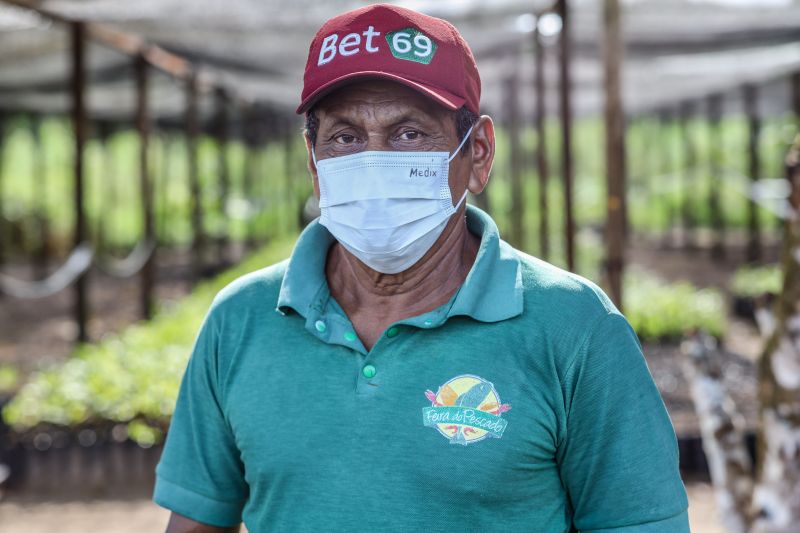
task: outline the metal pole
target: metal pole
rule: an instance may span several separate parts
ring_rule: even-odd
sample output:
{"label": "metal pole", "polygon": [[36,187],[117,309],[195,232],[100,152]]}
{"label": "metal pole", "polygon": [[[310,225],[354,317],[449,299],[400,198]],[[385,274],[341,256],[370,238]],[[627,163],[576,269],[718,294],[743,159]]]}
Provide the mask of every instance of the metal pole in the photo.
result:
{"label": "metal pole", "polygon": [[623,47],[620,24],[620,9],[618,0],[604,0],[605,43],[604,50],[605,84],[606,161],[607,185],[607,209],[606,238],[607,248],[606,271],[611,297],[617,307],[622,311],[622,280],[624,264],[625,232],[624,198],[625,192],[625,170],[624,166],[625,150],[625,120],[622,102],[620,73],[622,60]]}
{"label": "metal pole", "polygon": [[541,259],[547,260],[549,253],[548,195],[549,169],[546,147],[546,136],[545,121],[546,117],[545,100],[544,57],[544,47],[538,27],[538,20],[533,32],[534,44],[535,86],[535,113],[536,143],[536,154],[539,191],[539,247]]}
{"label": "metal pole", "polygon": [[199,278],[204,270],[205,246],[205,233],[203,227],[202,199],[199,180],[198,157],[199,114],[198,107],[198,87],[196,75],[193,71],[186,84],[187,95],[186,126],[189,182],[191,201],[191,222],[194,233],[191,247],[193,259],[193,269],[195,278]]}
{"label": "metal pole", "polygon": [[722,106],[722,95],[716,94],[708,97],[707,106],[709,127],[710,163],[710,179],[708,195],[708,199],[711,222],[714,233],[711,255],[714,260],[722,260],[725,256],[725,228],[719,193],[722,183],[721,177],[722,169],[722,137],[720,125]]}
{"label": "metal pole", "polygon": [[[85,25],[81,22],[72,22],[71,27],[72,92],[72,109],[75,144],[74,175],[74,203],[75,215],[74,246],[78,246],[86,240],[86,223],[84,207],[84,149],[87,133],[87,116],[85,102],[86,76],[85,67]],[[88,271],[78,276],[75,282],[75,304],[74,311],[78,329],[77,341],[86,342],[89,338],[87,327],[88,315]]]}
{"label": "metal pole", "polygon": [[[742,87],[743,92],[745,111],[748,121],[748,172],[751,186],[757,182],[761,173],[759,151],[759,143],[761,124],[757,107],[758,89],[755,85],[749,84]],[[757,207],[751,190],[748,200],[748,227],[749,231],[747,247],[747,260],[751,262],[759,260],[761,255],[760,224]]]}
{"label": "metal pole", "polygon": [[571,57],[569,11],[568,0],[557,0],[556,5],[556,10],[562,21],[562,27],[560,35],[560,52],[559,56],[560,76],[559,84],[562,143],[562,169],[564,189],[565,245],[567,268],[571,271],[575,271],[575,260],[574,241],[575,227],[573,211],[573,179],[572,156],[572,139],[571,134],[572,120],[570,66]]}
{"label": "metal pole", "polygon": [[506,120],[510,139],[510,149],[509,154],[511,197],[510,216],[510,242],[519,249],[524,248],[524,231],[523,210],[524,193],[522,179],[522,160],[520,136],[518,88],[519,80],[517,74],[513,73],[505,80],[505,100],[507,112]]}
{"label": "metal pole", "polygon": [[[146,240],[155,243],[155,233],[153,209],[153,196],[151,179],[149,171],[149,139],[151,127],[148,104],[148,65],[143,55],[138,55],[135,59],[135,65],[137,96],[137,113],[136,120],[139,137],[139,149],[140,185],[142,203],[143,233]],[[140,293],[141,312],[144,319],[151,319],[154,310],[153,293],[155,282],[155,249],[143,266],[140,274],[141,278]]]}

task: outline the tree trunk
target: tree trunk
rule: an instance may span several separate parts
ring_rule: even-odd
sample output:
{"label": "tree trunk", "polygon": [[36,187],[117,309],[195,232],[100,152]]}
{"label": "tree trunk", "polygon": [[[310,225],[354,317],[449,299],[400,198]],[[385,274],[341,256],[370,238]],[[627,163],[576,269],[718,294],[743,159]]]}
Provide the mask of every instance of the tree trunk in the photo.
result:
{"label": "tree trunk", "polygon": [[766,332],[768,340],[759,364],[760,425],[759,430],[759,464],[753,502],[753,511],[756,515],[752,532],[781,532],[796,531],[800,522],[800,215],[800,135],[787,157],[787,177],[790,182],[792,215],[785,222],[785,235],[782,265],[784,277],[783,287],[775,305],[775,319]]}
{"label": "tree trunk", "polygon": [[691,393],[700,425],[703,447],[706,456],[715,493],[717,505],[726,530],[730,533],[743,533],[747,531],[750,520],[747,514],[753,492],[752,463],[745,444],[745,424],[743,416],[737,410],[722,381],[721,354],[717,348],[716,340],[703,331],[691,336],[683,342],[683,371],[690,386]]}
{"label": "tree trunk", "polygon": [[767,341],[758,365],[759,404],[758,452],[754,480],[750,475],[750,460],[745,447],[741,418],[722,385],[719,361],[714,357],[718,352],[712,339],[703,333],[691,336],[683,344],[684,357],[683,370],[691,386],[693,399],[700,423],[704,447],[717,497],[717,502],[727,529],[733,532],[745,531],[751,533],[796,533],[800,524],[800,134],[786,160],[787,175],[791,188],[791,215],[786,219],[783,258],[783,288],[771,311],[766,300],[762,299],[755,315],[762,335]]}

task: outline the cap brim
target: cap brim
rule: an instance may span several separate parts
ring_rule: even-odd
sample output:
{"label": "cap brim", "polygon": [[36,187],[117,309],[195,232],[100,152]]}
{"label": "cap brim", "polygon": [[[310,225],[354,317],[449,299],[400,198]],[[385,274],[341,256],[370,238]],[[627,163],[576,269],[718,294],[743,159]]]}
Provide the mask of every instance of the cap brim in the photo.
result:
{"label": "cap brim", "polygon": [[350,83],[366,79],[385,79],[397,82],[428,96],[439,104],[451,110],[456,110],[462,107],[466,102],[465,98],[457,96],[446,90],[417,82],[398,75],[380,71],[360,71],[346,74],[326,83],[307,96],[296,109],[297,114],[305,113],[313,104],[332,91]]}

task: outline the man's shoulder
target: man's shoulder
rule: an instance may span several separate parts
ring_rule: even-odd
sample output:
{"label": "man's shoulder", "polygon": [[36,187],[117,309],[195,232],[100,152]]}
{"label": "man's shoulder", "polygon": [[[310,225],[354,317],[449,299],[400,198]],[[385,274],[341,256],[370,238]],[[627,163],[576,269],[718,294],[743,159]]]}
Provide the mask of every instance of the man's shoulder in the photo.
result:
{"label": "man's shoulder", "polygon": [[594,282],[580,275],[570,272],[534,256],[515,250],[521,265],[521,279],[525,302],[525,309],[539,317],[547,317],[553,320],[568,319],[576,325],[584,326],[608,314],[620,313],[606,293]]}
{"label": "man's shoulder", "polygon": [[288,258],[282,261],[242,275],[229,282],[221,289],[216,294],[211,305],[211,310],[216,313],[234,311],[239,313],[247,311],[255,307],[273,310],[276,306],[280,289],[289,260]]}

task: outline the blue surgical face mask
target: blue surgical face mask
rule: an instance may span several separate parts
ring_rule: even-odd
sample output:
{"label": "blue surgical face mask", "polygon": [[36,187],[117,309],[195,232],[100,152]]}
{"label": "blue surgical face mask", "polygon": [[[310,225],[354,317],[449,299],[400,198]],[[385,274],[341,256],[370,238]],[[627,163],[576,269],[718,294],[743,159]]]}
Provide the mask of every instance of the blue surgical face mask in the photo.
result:
{"label": "blue surgical face mask", "polygon": [[440,152],[369,151],[317,161],[312,148],[312,154],[317,170],[320,192],[321,224],[325,226],[342,246],[373,270],[390,274],[402,272],[416,263],[431,247],[441,234],[450,218],[458,209],[466,197],[466,190],[454,207],[448,180],[449,164],[469,137],[471,127],[453,154]]}

